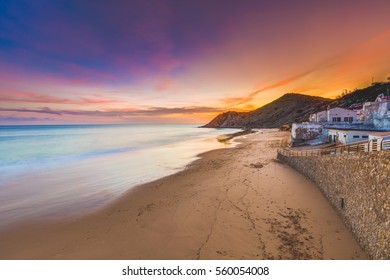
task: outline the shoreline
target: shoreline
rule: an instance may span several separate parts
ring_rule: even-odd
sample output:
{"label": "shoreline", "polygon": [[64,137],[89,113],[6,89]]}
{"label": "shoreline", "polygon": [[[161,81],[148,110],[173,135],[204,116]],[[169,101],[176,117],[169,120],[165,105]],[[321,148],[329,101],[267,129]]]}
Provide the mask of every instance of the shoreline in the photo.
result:
{"label": "shoreline", "polygon": [[152,182],[134,187],[112,202],[94,213],[64,220],[39,222],[32,224],[27,223],[0,232],[0,259],[367,259],[367,257],[335,212],[314,184],[287,166],[276,161],[276,150],[288,133],[276,131],[266,131],[245,136],[236,147],[228,149],[219,149],[200,154],[198,159],[189,164],[184,170]]}
{"label": "shoreline", "polygon": [[[149,180],[148,179],[143,182],[129,185],[127,190],[114,198],[111,199],[98,207],[92,206],[93,210],[82,209],[77,213],[73,212],[70,214],[65,211],[60,210],[61,214],[52,215],[48,214],[44,214],[37,216],[29,217],[21,219],[16,222],[10,223],[4,226],[0,226],[0,232],[8,231],[28,225],[41,224],[45,225],[51,222],[68,221],[76,220],[84,217],[89,216],[104,210],[114,204],[123,197],[137,188],[142,187],[168,177],[173,176],[190,168],[196,162],[202,158],[202,156],[210,152],[218,150],[232,149],[241,144],[240,139],[244,139],[248,134],[257,133],[257,131],[250,130],[252,132],[242,131],[229,134],[221,134],[215,137],[215,141],[225,144],[224,146],[208,150],[194,155],[192,160],[176,169],[173,173],[163,175],[160,177]],[[230,137],[221,141],[217,138],[220,136],[224,136],[227,135]]]}
{"label": "shoreline", "polygon": [[[42,158],[34,159],[41,149],[23,139],[18,142],[20,147],[19,152],[13,153],[12,141],[6,141],[2,148],[9,148],[9,155],[5,154],[1,162],[1,173],[4,175],[0,184],[0,230],[31,220],[63,218],[91,213],[103,207],[118,198],[131,188],[138,185],[147,183],[178,172],[194,161],[198,159],[198,154],[215,149],[235,147],[236,143],[221,143],[215,138],[222,133],[235,132],[231,130],[200,129],[193,125],[185,125],[181,126],[173,125],[166,128],[162,126],[153,127],[141,126],[135,129],[131,126],[125,125],[119,129],[110,127],[97,130],[89,127],[84,130],[57,131],[53,132],[44,130],[51,137],[44,137],[43,142],[53,138],[59,148],[63,143],[70,153],[68,156],[54,155],[62,152],[62,148],[54,149],[52,154],[50,149],[42,152]],[[91,141],[92,136],[104,138],[99,141],[107,144],[93,146],[90,153],[86,146],[78,148],[77,144],[71,144],[75,139],[81,143]],[[121,139],[120,134],[127,134],[136,133],[137,137],[127,136],[122,140],[110,140],[110,133]],[[13,157],[23,158],[23,153],[27,153],[26,160],[14,165],[10,163]],[[28,129],[15,132],[11,132],[5,134],[20,135],[29,134]],[[59,133],[74,135],[69,139],[55,136]],[[32,129],[31,134],[42,135],[41,131]]]}

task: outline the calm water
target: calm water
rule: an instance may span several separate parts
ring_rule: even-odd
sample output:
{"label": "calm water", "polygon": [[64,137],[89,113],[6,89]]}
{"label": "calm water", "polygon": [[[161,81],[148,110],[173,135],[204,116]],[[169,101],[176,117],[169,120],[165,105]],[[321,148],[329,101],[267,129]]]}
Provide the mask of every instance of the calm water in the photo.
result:
{"label": "calm water", "polygon": [[210,150],[227,146],[216,141],[217,135],[234,132],[238,130],[222,130],[199,128],[193,125],[69,125],[67,126],[0,126],[0,228],[24,219],[56,217],[79,214],[97,209],[133,186],[153,180],[179,171],[196,158],[197,154]]}

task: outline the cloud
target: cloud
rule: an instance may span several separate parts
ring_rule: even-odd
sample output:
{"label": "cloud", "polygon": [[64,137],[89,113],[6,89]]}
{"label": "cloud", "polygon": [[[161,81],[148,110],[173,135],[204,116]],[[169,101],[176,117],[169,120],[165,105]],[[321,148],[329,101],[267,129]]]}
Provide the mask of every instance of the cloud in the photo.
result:
{"label": "cloud", "polygon": [[253,97],[249,96],[246,96],[242,97],[236,97],[224,98],[223,101],[224,103],[229,104],[241,105],[242,104],[247,103],[253,100]]}
{"label": "cloud", "polygon": [[147,109],[135,109],[113,110],[109,110],[103,111],[97,110],[93,111],[87,110],[53,110],[47,107],[42,108],[38,109],[14,108],[0,108],[0,111],[11,112],[33,113],[37,113],[57,115],[69,115],[88,116],[111,117],[128,117],[135,116],[139,117],[146,116],[160,116],[178,114],[191,114],[214,113],[220,112],[224,111],[220,108],[200,106],[193,106],[191,107],[178,107],[174,108],[162,107],[151,107]]}
{"label": "cloud", "polygon": [[16,89],[0,88],[0,101],[7,102],[21,102],[42,103],[46,103],[69,104],[83,105],[100,104],[105,104],[120,103],[121,101],[114,99],[97,98],[97,97],[92,98],[86,97],[79,97],[78,99],[60,98],[48,95],[36,93],[34,92]]}
{"label": "cloud", "polygon": [[27,109],[23,108],[19,109],[13,108],[0,108],[0,111],[9,112],[15,112],[32,113],[40,113],[58,115],[63,115],[59,112],[61,111],[54,111],[47,107],[44,107],[40,109]]}
{"label": "cloud", "polygon": [[0,116],[0,122],[21,122],[40,121],[50,121],[55,120],[52,118],[44,118],[30,117],[26,117],[8,116]]}
{"label": "cloud", "polygon": [[146,114],[151,116],[156,115],[160,115],[181,114],[189,114],[210,113],[220,112],[224,111],[220,108],[213,107],[199,106],[194,106],[190,107],[169,108],[165,107],[152,107],[146,110],[137,110],[138,112],[142,114]]}
{"label": "cloud", "polygon": [[247,94],[244,96],[235,97],[231,98],[227,98],[223,99],[224,102],[230,105],[239,105],[250,102],[259,94],[265,91],[285,86],[293,82],[298,80],[303,77],[317,70],[318,69],[313,69],[287,78],[274,83],[263,87],[262,88]]}
{"label": "cloud", "polygon": [[174,80],[170,78],[166,77],[161,77],[163,78],[158,79],[154,87],[154,89],[158,92],[163,92],[171,89],[175,87],[175,85],[176,85]]}
{"label": "cloud", "polygon": [[[340,62],[340,66],[337,70],[336,75],[339,76],[347,73],[356,77],[369,79],[373,73],[382,74],[383,71],[388,72],[388,64],[390,60],[388,54],[388,47],[390,43],[390,28],[384,31],[355,46],[346,53],[345,53]],[[374,67],[376,71],[373,71]]]}
{"label": "cloud", "polygon": [[339,63],[336,57],[334,57],[327,60],[308,70],[276,82],[265,86],[259,89],[249,93],[243,96],[241,96],[230,98],[223,99],[224,102],[230,105],[239,105],[244,104],[250,102],[259,94],[265,91],[285,86],[290,84],[302,78],[319,70],[322,70],[335,65]]}
{"label": "cloud", "polygon": [[248,99],[252,99],[258,95],[260,93],[269,90],[281,87],[287,85],[300,79],[318,70],[319,68],[317,67],[315,68],[304,72],[287,78],[279,81],[275,83],[265,86],[262,88],[248,94],[246,98]]}

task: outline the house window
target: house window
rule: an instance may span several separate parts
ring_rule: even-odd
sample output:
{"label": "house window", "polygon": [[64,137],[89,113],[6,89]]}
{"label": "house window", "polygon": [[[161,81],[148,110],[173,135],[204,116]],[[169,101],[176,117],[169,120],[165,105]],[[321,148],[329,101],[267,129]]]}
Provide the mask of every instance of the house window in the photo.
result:
{"label": "house window", "polygon": [[332,122],[341,122],[341,117],[333,117],[332,120]]}
{"label": "house window", "polygon": [[353,138],[359,138],[359,135],[353,135]]}
{"label": "house window", "polygon": [[344,117],[344,122],[349,122],[349,123],[353,122],[353,117]]}

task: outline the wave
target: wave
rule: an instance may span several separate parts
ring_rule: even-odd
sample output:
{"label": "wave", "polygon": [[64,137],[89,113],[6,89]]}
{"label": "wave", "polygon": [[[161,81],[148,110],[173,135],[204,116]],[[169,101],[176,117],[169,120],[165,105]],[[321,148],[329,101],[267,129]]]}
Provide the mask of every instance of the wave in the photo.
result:
{"label": "wave", "polygon": [[[29,138],[20,137],[14,140],[0,142],[0,178],[0,226],[10,223],[10,220],[31,217],[42,217],[51,213],[68,213],[70,208],[73,213],[78,213],[90,209],[94,209],[111,199],[116,197],[133,186],[153,180],[176,172],[195,159],[198,154],[213,149],[227,147],[216,140],[216,136],[221,134],[221,130],[209,129],[198,129],[193,126],[182,126],[83,126],[83,133],[77,133],[70,127],[59,127],[61,137],[43,137],[33,141]],[[29,132],[20,128],[18,134],[34,134],[35,128],[28,127]],[[39,127],[39,134],[51,135],[47,128]],[[2,136],[11,136],[11,132],[7,134],[1,131]],[[24,209],[34,209],[34,213]],[[82,126],[77,126],[77,131]],[[2,210],[7,210],[5,214]]]}

